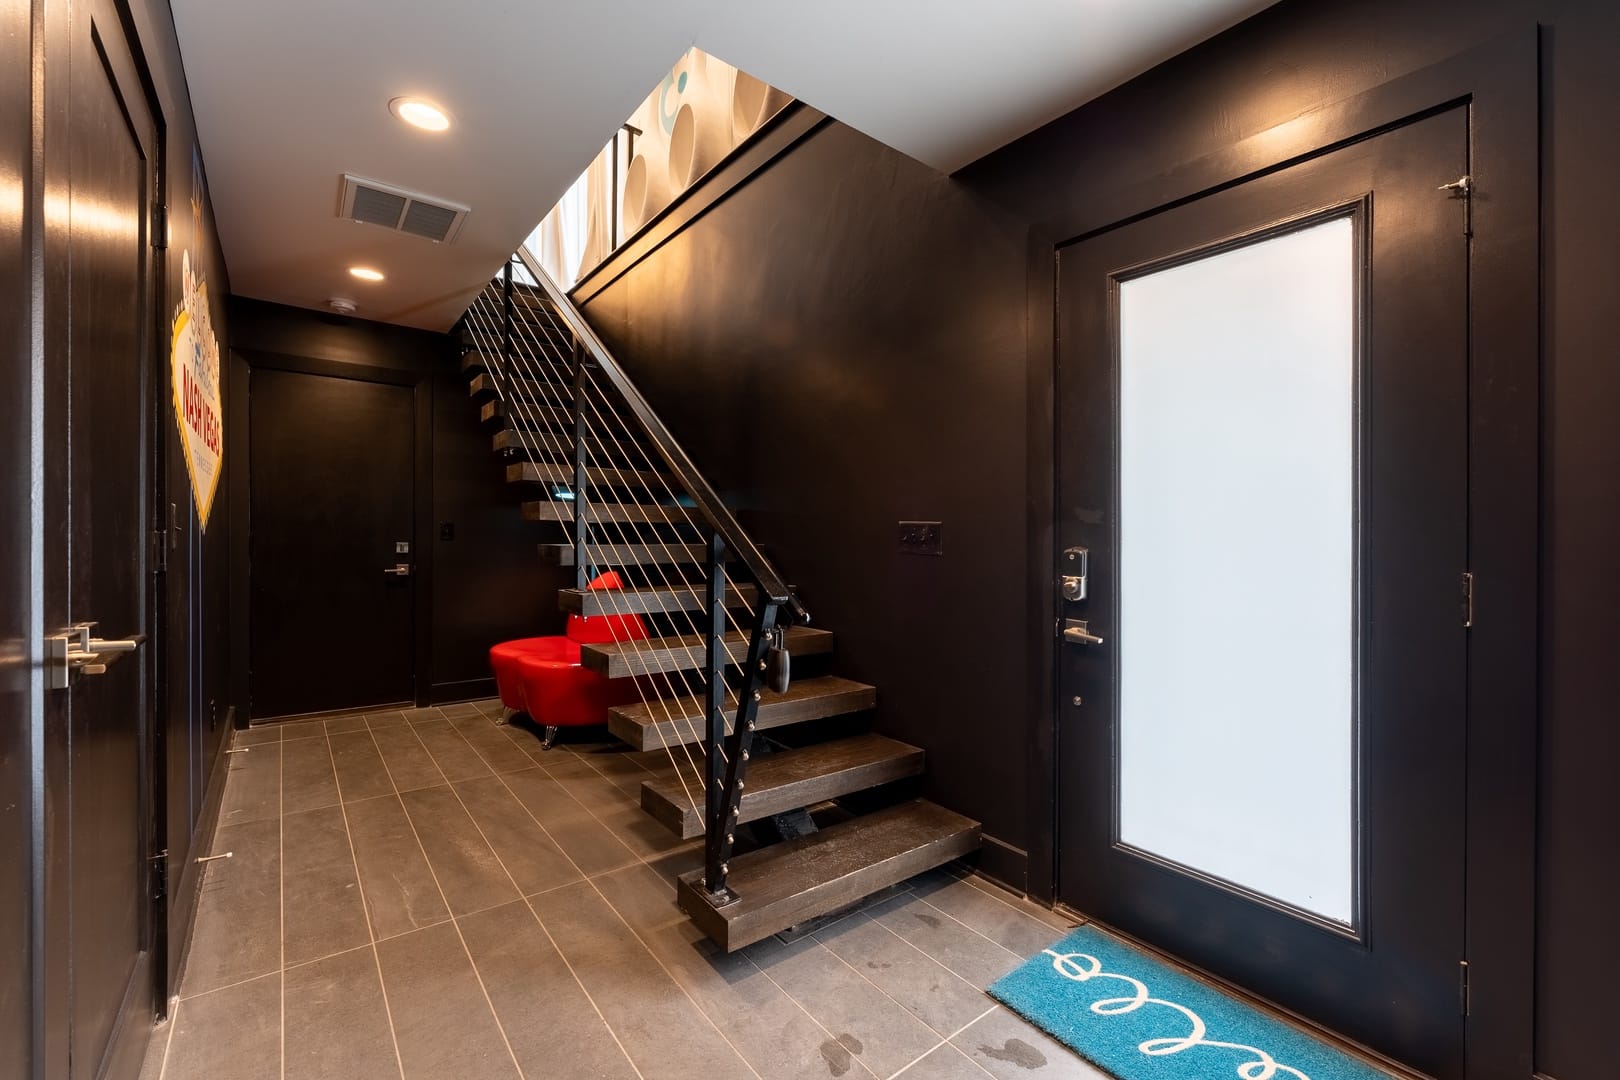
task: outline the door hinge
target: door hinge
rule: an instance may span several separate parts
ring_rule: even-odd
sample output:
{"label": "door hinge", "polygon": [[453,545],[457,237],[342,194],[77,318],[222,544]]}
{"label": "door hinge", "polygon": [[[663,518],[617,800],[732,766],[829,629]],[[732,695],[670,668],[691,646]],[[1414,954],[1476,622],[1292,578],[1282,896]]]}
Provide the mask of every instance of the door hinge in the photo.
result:
{"label": "door hinge", "polygon": [[1461,576],[1461,608],[1463,628],[1468,629],[1472,627],[1474,619],[1474,576],[1472,572],[1464,571]]}
{"label": "door hinge", "polygon": [[166,204],[154,202],[152,214],[152,246],[157,249],[163,250],[168,248],[168,213]]}
{"label": "door hinge", "polygon": [[1470,1016],[1470,966],[1468,961],[1462,959],[1459,963],[1459,1003],[1461,1015],[1465,1017]]}
{"label": "door hinge", "polygon": [[151,565],[153,574],[162,574],[167,572],[168,536],[168,530],[159,528],[151,533],[152,542]]}

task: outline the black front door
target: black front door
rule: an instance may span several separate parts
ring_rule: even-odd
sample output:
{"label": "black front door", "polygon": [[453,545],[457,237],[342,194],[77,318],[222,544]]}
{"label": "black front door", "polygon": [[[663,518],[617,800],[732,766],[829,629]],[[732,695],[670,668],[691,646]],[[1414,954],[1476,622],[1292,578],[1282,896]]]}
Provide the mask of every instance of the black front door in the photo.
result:
{"label": "black front door", "polygon": [[251,516],[250,685],[253,717],[260,719],[414,701],[416,693],[413,606],[415,567],[413,465],[415,392],[412,387],[259,367],[253,370],[249,387]]}
{"label": "black front door", "polygon": [[1467,111],[1456,108],[1067,246],[1059,259],[1058,573],[1060,581],[1060,900],[1414,1067],[1442,1076],[1461,1075],[1460,963],[1463,959],[1467,482],[1467,198],[1468,138]]}

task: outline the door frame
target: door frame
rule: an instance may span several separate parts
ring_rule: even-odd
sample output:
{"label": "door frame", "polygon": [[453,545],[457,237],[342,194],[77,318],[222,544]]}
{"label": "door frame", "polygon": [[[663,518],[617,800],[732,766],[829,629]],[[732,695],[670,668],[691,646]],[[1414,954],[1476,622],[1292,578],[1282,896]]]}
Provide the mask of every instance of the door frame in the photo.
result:
{"label": "door frame", "polygon": [[251,475],[248,467],[251,438],[249,400],[252,370],[261,369],[410,387],[413,392],[413,471],[412,548],[415,558],[413,610],[413,694],[416,707],[429,706],[432,690],[433,510],[433,372],[348,362],[248,348],[231,348],[229,362],[248,377],[232,383],[232,414],[235,418],[229,449],[233,456],[230,511],[233,527],[229,572],[233,602],[229,681],[238,729],[245,729],[252,719],[250,689],[250,629]]}
{"label": "door frame", "polygon": [[1057,249],[1460,104],[1469,110],[1473,233],[1469,264],[1469,562],[1480,600],[1468,647],[1467,820],[1464,934],[1468,966],[1465,1061],[1470,1080],[1518,1079],[1533,1071],[1534,961],[1541,333],[1540,326],[1539,32],[1521,30],[1343,100],[1315,109],[1132,184],[1119,184],[1065,219],[1045,223],[1029,237],[1027,473],[1030,494],[1027,656],[1036,717],[1028,759],[1029,820],[1037,824],[1031,839],[1028,889],[1033,896],[1056,901],[1058,776],[1056,745],[1064,715],[1057,693],[1056,402]]}

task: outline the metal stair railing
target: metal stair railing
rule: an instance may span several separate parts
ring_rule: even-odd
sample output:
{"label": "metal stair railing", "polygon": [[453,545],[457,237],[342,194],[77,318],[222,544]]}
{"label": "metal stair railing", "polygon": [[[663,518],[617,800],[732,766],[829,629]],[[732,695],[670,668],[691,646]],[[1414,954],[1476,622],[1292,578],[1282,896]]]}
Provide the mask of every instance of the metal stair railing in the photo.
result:
{"label": "metal stair railing", "polygon": [[[466,332],[487,360],[510,434],[533,462],[549,458],[568,470],[568,482],[545,484],[552,500],[571,506],[565,515],[578,588],[584,591],[601,571],[622,569],[621,583],[637,563],[613,559],[613,548],[639,545],[662,551],[664,559],[651,558],[647,584],[671,590],[674,602],[643,617],[680,633],[682,624],[704,643],[704,665],[694,675],[652,670],[649,642],[621,630],[635,615],[619,589],[592,590],[589,596],[609,615],[616,645],[634,656],[638,694],[650,717],[662,712],[668,728],[682,728],[693,738],[672,744],[654,724],[690,804],[697,805],[687,774],[704,793],[705,888],[716,907],[735,900],[726,882],[759,707],[768,678],[787,686],[782,631],[788,623],[809,623],[809,615],[579,312],[527,248],[521,248],[463,316]],[[657,501],[642,506],[641,521],[614,521],[603,500],[626,488],[643,488]],[[705,553],[698,581],[674,570],[683,561],[670,546],[692,544],[683,531],[700,533]],[[572,403],[566,435],[554,430],[552,406],[531,396],[530,390]],[[728,559],[757,590],[757,605],[749,603],[727,571]],[[704,717],[674,714],[690,696],[702,697]],[[729,627],[747,638],[746,652],[739,659],[727,639]],[[547,303],[523,303],[528,319],[516,318],[518,291]],[[640,478],[662,463],[673,482]],[[704,743],[701,765],[690,753],[691,740]],[[703,597],[697,617],[681,597]],[[728,665],[740,671],[736,687],[725,678]],[[733,611],[732,598],[746,614],[746,623]],[[599,449],[613,454],[616,461],[602,461]],[[692,695],[693,681],[702,685],[702,695]],[[735,708],[728,733],[727,710]],[[518,272],[535,284],[519,283]]]}

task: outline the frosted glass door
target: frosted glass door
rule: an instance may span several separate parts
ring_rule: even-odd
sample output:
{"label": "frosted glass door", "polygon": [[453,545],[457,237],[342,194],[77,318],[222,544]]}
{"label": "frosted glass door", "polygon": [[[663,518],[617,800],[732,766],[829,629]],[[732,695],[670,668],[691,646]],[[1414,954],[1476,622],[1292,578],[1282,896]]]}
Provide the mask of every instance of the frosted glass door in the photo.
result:
{"label": "frosted glass door", "polygon": [[1356,651],[1357,499],[1356,224],[1341,217],[1123,280],[1119,285],[1119,711],[1118,840],[1128,847],[1337,923],[1355,922]]}

